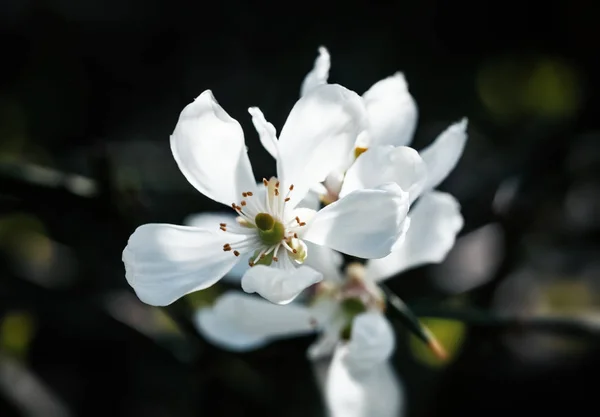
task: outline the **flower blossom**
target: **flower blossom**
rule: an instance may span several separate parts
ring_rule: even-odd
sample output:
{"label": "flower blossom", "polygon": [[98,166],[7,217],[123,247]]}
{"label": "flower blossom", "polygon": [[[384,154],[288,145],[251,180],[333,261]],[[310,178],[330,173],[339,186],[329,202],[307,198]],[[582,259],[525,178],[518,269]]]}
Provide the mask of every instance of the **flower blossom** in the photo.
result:
{"label": "flower blossom", "polygon": [[380,417],[397,415],[402,403],[401,387],[388,361],[395,347],[395,337],[391,325],[384,315],[386,303],[384,294],[377,284],[378,280],[368,274],[369,268],[357,263],[349,264],[344,275],[339,272],[343,260],[338,252],[323,250],[318,259],[312,259],[311,266],[323,272],[325,279],[307,290],[304,303],[296,302],[283,306],[272,304],[257,297],[230,290],[218,298],[212,307],[200,309],[196,314],[196,325],[203,336],[216,345],[232,351],[247,351],[262,347],[277,339],[315,333],[319,335],[307,352],[308,357],[317,365],[324,359],[332,358],[323,382],[325,395],[332,416]]}
{"label": "flower blossom", "polygon": [[[411,223],[404,240],[400,240],[389,256],[369,263],[370,273],[381,277],[388,277],[392,271],[404,270],[424,264],[442,262],[453,245],[457,234],[464,225],[459,203],[452,195],[434,190],[454,168],[462,155],[467,139],[467,118],[451,125],[436,138],[433,143],[418,153],[409,147],[416,127],[418,114],[417,106],[409,91],[404,75],[399,72],[375,83],[361,97],[367,111],[368,128],[357,137],[352,158],[331,171],[322,183],[313,184],[307,201],[331,203],[357,190],[370,187],[374,184],[391,181],[396,183],[409,194],[411,205],[409,216]],[[314,89],[327,84],[331,60],[327,48],[321,47],[313,68],[304,79],[301,89],[301,97]]]}
{"label": "flower blossom", "polygon": [[123,252],[127,280],[141,300],[152,305],[167,305],[188,293],[209,287],[220,279],[242,259],[250,265],[242,277],[242,288],[247,292],[255,292],[274,303],[289,303],[304,289],[322,279],[321,272],[303,265],[307,259],[318,254],[321,246],[362,258],[380,258],[387,255],[406,230],[405,220],[408,209],[408,195],[396,184],[382,182],[371,188],[359,190],[318,211],[298,206],[312,184],[319,182],[351,152],[355,139],[366,129],[366,110],[359,96],[339,85],[326,85],[315,89],[301,98],[292,109],[278,140],[274,128],[256,108],[249,109],[262,141],[269,140],[277,153],[277,176],[256,183],[249,159],[241,126],[218,104],[210,90],[205,91],[183,110],[170,140],[172,153],[183,175],[202,194],[233,209],[236,220],[215,222],[205,227],[191,227],[162,224],[148,224],[137,227]]}

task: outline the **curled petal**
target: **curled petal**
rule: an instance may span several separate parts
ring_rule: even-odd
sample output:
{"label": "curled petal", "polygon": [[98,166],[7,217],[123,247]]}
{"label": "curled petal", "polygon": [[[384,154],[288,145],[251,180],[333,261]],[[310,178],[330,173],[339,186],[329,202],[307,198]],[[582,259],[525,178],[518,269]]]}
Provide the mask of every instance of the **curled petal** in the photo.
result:
{"label": "curled petal", "polygon": [[150,305],[163,306],[170,304],[186,294],[211,286],[227,273],[239,259],[231,253],[223,251],[223,245],[228,237],[237,239],[241,237],[189,227],[164,224],[148,224],[138,227],[130,237],[128,243],[123,252],[122,258],[125,265],[127,282],[132,286],[140,300]]}
{"label": "curled petal", "polygon": [[312,70],[308,73],[303,81],[301,88],[301,96],[303,96],[316,87],[327,83],[330,67],[330,56],[328,50],[322,46],[319,49],[319,55],[316,59]]}
{"label": "curled petal", "polygon": [[370,148],[358,157],[355,162],[346,173],[340,195],[342,197],[355,190],[373,188],[384,183],[393,182],[409,193],[410,201],[414,201],[418,196],[423,188],[427,179],[427,167],[416,150],[403,146],[396,147],[390,146],[378,146]]}
{"label": "curled petal", "polygon": [[361,373],[369,370],[373,367],[388,360],[394,350],[395,344],[394,332],[388,320],[381,313],[373,311],[369,311],[356,316],[353,321],[348,351],[345,359],[352,372]]}
{"label": "curled petal", "polygon": [[327,373],[325,388],[325,397],[330,417],[396,417],[404,415],[405,401],[404,390],[391,365],[386,361],[372,367],[369,372],[357,375],[349,369],[346,358],[348,354],[349,346],[340,345],[336,350]]}
{"label": "curled petal", "polygon": [[394,247],[393,252],[383,259],[370,260],[366,266],[366,274],[368,278],[377,281],[389,278],[405,270],[429,263],[438,263],[443,261],[450,250],[454,245],[456,237],[463,225],[463,219],[460,212],[460,206],[456,199],[449,194],[435,191],[431,191],[424,194],[410,211],[411,221],[410,227],[403,242]]}
{"label": "curled petal", "polygon": [[366,112],[361,98],[355,93],[339,85],[323,85],[312,90],[297,102],[291,112],[281,132],[278,144],[279,156],[277,163],[278,178],[286,185],[284,189],[293,183],[295,187],[289,204],[293,207],[304,197],[312,185],[323,181],[330,172],[346,163],[351,155],[354,143],[358,135],[367,128]]}
{"label": "curled petal", "polygon": [[183,110],[170,140],[172,153],[181,171],[188,181],[199,191],[208,197],[218,202],[228,205],[241,199],[241,193],[255,190],[256,184],[246,150],[243,132],[238,122],[227,114],[218,103],[210,90],[206,90]]}
{"label": "curled petal", "polygon": [[316,319],[306,307],[293,304],[282,306],[269,302],[263,299],[234,291],[230,291],[218,298],[214,306],[202,309],[196,313],[195,322],[200,332],[213,343],[226,349],[240,351],[251,350],[262,346],[274,339],[295,336],[314,332],[318,325]]}
{"label": "curled petal", "polygon": [[410,144],[416,127],[418,112],[416,104],[409,92],[404,75],[400,72],[386,78],[373,85],[363,96],[369,119],[370,146],[378,146],[385,145],[402,146]]}
{"label": "curled petal", "polygon": [[419,153],[427,165],[428,173],[428,177],[424,189],[430,190],[438,186],[448,175],[455,167],[463,152],[467,138],[467,128],[468,120],[465,118],[458,122],[453,124],[440,134],[433,143]]}
{"label": "curled petal", "polygon": [[322,280],[323,276],[320,272],[316,271],[309,267],[303,266],[296,268],[291,265],[291,261],[287,260],[287,255],[284,255],[278,262],[290,262],[289,267],[282,268],[278,267],[276,262],[272,262],[274,266],[257,265],[249,269],[242,278],[242,289],[248,293],[257,293],[264,298],[276,304],[285,304],[289,303],[300,294],[303,290],[316,283]]}
{"label": "curled petal", "polygon": [[265,119],[264,115],[258,107],[251,107],[247,110],[251,115],[253,124],[259,136],[262,145],[273,158],[277,159],[277,139],[275,127]]}
{"label": "curled petal", "polygon": [[404,192],[397,184],[388,183],[373,189],[353,191],[343,198],[323,208],[315,215],[304,234],[303,239],[350,255],[368,259],[384,257],[390,253],[392,248],[405,231],[404,223],[409,207],[408,193]]}

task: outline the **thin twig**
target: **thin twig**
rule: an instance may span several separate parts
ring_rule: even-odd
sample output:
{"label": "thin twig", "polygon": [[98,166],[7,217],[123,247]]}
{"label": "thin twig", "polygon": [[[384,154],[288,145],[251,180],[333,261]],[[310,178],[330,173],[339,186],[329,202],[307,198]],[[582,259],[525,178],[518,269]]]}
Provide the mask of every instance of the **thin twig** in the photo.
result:
{"label": "thin twig", "polygon": [[600,341],[600,321],[578,317],[536,316],[525,317],[507,316],[481,311],[470,308],[452,309],[437,307],[415,306],[412,310],[418,317],[432,317],[458,320],[473,326],[491,327],[500,329],[504,331],[508,330],[519,331],[531,331],[562,334],[570,336],[586,338]]}

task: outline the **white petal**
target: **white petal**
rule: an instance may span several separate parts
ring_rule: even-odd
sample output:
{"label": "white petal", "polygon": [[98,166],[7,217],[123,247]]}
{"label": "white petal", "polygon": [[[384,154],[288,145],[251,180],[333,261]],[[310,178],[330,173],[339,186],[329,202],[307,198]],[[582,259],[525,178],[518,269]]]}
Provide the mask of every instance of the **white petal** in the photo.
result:
{"label": "white petal", "polygon": [[340,346],[336,350],[328,372],[325,387],[325,395],[330,417],[402,417],[405,413],[405,396],[403,387],[390,364],[386,361],[375,366],[367,373],[358,376],[353,374],[348,368],[345,357],[348,353],[348,347]]}
{"label": "white petal", "polygon": [[[318,187],[312,187],[302,200],[298,203],[297,207],[302,208],[308,208],[315,211],[319,210],[321,206],[320,193],[318,193],[314,190]],[[323,186],[320,183],[319,185]]]}
{"label": "white petal", "polygon": [[425,186],[425,190],[430,190],[438,186],[448,175],[455,167],[463,152],[467,138],[467,119],[465,118],[460,121],[450,126],[436,138],[434,142],[420,152],[421,156],[427,165],[428,173],[428,178]]}
{"label": "white petal", "polygon": [[290,206],[295,206],[305,195],[312,185],[323,181],[330,172],[347,161],[351,155],[354,143],[359,133],[365,130],[367,121],[365,108],[360,97],[355,93],[339,85],[323,85],[312,90],[295,104],[281,132],[279,140],[279,158],[277,162],[278,177],[285,185],[284,189],[293,184],[295,188],[291,195]]}
{"label": "white petal", "polygon": [[384,146],[370,147],[367,151],[360,155],[347,172],[345,177],[340,195],[342,197],[355,190],[373,188],[384,183],[393,182],[409,193],[410,201],[414,201],[424,187],[427,177],[427,167],[416,150],[403,146],[395,147],[391,146]]}
{"label": "white petal", "polygon": [[435,191],[425,193],[410,211],[411,224],[404,241],[394,249],[390,255],[382,259],[370,260],[366,266],[366,277],[375,280],[382,280],[393,276],[405,270],[429,263],[438,263],[443,261],[455,242],[456,236],[463,226],[463,219],[460,212],[460,206],[456,199],[449,194]]}
{"label": "white petal", "polygon": [[227,114],[216,101],[210,90],[206,90],[183,110],[171,138],[171,149],[174,157],[181,171],[189,182],[199,191],[208,197],[218,202],[228,205],[240,201],[242,192],[255,190],[256,184],[245,146],[243,132],[238,122]]}
{"label": "white petal", "polygon": [[343,198],[323,208],[315,215],[303,236],[304,240],[328,247],[350,255],[368,259],[384,257],[390,253],[394,244],[401,236],[404,230],[403,224],[409,208],[408,193],[402,191],[397,184],[389,183],[373,189],[354,191]]}
{"label": "white petal", "polygon": [[248,333],[238,327],[236,323],[232,323],[226,318],[221,317],[211,308],[202,308],[196,312],[194,319],[196,327],[201,334],[209,341],[213,344],[227,350],[236,351],[248,351],[260,348],[266,345],[269,341],[269,339],[259,334]]}
{"label": "white petal", "polygon": [[[275,266],[256,265],[250,268],[242,278],[242,289],[248,293],[257,293],[273,303],[280,304],[286,304],[290,302],[300,294],[306,288],[322,280],[322,274],[308,267],[302,266],[298,268],[291,267],[286,269]],[[285,262],[287,255],[283,255],[278,262]]]}
{"label": "white petal", "polygon": [[168,305],[186,294],[210,287],[228,272],[239,259],[230,252],[224,252],[222,248],[227,238],[231,244],[235,242],[229,238],[241,239],[239,236],[215,232],[189,227],[164,224],[148,224],[138,227],[130,237],[122,256],[125,265],[127,282],[133,287],[140,300],[148,304],[158,306]]}
{"label": "white petal", "polygon": [[192,214],[188,216],[184,219],[184,225],[207,230],[211,230],[218,232],[220,227],[220,223],[230,224],[231,223],[235,224],[237,215],[232,212],[208,212]]}
{"label": "white petal", "polygon": [[319,47],[319,55],[316,59],[312,70],[308,73],[303,81],[301,88],[301,96],[303,96],[316,87],[327,83],[330,67],[330,57],[329,53],[325,47]]}
{"label": "white petal", "polygon": [[363,96],[369,117],[370,129],[370,146],[385,145],[401,146],[409,144],[412,140],[417,121],[418,112],[416,104],[409,92],[405,78],[402,73],[398,73],[380,81],[373,85]]}
{"label": "white petal", "polygon": [[251,115],[253,124],[259,136],[262,145],[272,157],[276,159],[278,154],[277,147],[277,139],[275,127],[265,119],[264,115],[258,107],[252,107],[247,110]]}
{"label": "white petal", "polygon": [[[232,224],[236,224],[237,215],[232,213],[216,212],[209,213],[201,213],[190,215],[183,220],[185,225],[208,230],[218,230],[220,223]],[[243,256],[239,256],[237,262],[233,267],[222,279],[224,281],[233,284],[240,284],[241,278],[249,267],[247,257]]]}
{"label": "white petal", "polygon": [[353,321],[350,339],[348,346],[348,351],[345,359],[351,371],[356,374],[367,372],[375,366],[384,362],[391,356],[395,346],[394,332],[387,318],[378,312],[370,311],[356,315]]}
{"label": "white petal", "polygon": [[307,356],[312,360],[317,360],[331,356],[340,341],[340,333],[347,323],[347,320],[343,313],[340,315],[339,303],[325,300],[318,302],[319,306],[314,307],[321,310],[321,321],[325,323],[322,333],[313,344],[312,343],[307,352]]}
{"label": "white petal", "polygon": [[338,252],[327,247],[314,244],[310,242],[305,242],[307,249],[307,257],[304,264],[322,273],[325,280],[337,282],[341,282],[343,278],[341,272],[341,268],[344,260],[342,255]]}
{"label": "white petal", "polygon": [[276,338],[291,337],[314,332],[318,325],[309,309],[303,306],[294,304],[283,306],[277,305],[260,298],[234,291],[230,291],[218,298],[214,306],[199,310],[196,315],[196,325],[203,335],[213,343],[230,350],[250,350],[264,345],[269,341]]}

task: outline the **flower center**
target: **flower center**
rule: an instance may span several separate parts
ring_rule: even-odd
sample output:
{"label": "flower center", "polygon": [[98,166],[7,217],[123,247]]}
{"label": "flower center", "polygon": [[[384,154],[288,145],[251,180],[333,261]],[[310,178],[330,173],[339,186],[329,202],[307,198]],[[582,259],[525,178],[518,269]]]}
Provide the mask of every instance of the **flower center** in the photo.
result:
{"label": "flower center", "polygon": [[269,246],[274,245],[283,240],[285,236],[285,228],[281,222],[275,220],[270,214],[266,213],[260,213],[255,216],[255,224],[258,230],[259,237],[264,244]]}
{"label": "flower center", "polygon": [[226,243],[223,247],[223,251],[232,251],[235,256],[239,256],[243,253],[254,253],[249,260],[249,266],[260,264],[269,265],[273,262],[278,262],[280,252],[284,253],[293,261],[298,264],[302,263],[307,256],[306,245],[298,237],[298,232],[307,224],[298,217],[290,218],[286,205],[295,186],[290,185],[286,194],[280,193],[280,182],[274,177],[269,180],[263,179],[263,183],[266,189],[263,198],[259,198],[251,191],[243,192],[241,202],[230,205],[238,215],[236,219],[237,224],[231,225],[222,222],[219,227],[222,231],[245,236],[245,238],[233,244]]}

